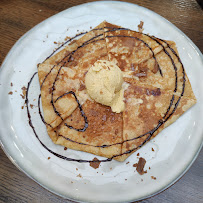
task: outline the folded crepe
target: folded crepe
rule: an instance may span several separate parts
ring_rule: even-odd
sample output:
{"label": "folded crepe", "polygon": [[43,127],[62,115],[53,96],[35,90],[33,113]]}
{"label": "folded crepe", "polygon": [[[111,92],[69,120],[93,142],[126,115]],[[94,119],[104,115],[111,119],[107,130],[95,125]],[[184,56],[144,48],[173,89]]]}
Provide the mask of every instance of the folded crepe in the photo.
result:
{"label": "folded crepe", "polygon": [[[47,59],[43,63],[38,65],[38,73],[41,89],[41,93],[44,121],[46,125],[48,134],[54,143],[62,145],[69,148],[86,152],[116,160],[123,161],[131,154],[141,147],[169,125],[175,121],[196,102],[190,83],[178,54],[175,42],[162,40],[151,36],[114,25],[105,21],[78,39],[72,41],[61,51]],[[114,62],[123,72],[125,90],[124,95],[126,108],[122,113],[113,113],[110,107],[97,103],[90,98],[85,87],[85,75],[89,69],[97,60],[108,60]]]}

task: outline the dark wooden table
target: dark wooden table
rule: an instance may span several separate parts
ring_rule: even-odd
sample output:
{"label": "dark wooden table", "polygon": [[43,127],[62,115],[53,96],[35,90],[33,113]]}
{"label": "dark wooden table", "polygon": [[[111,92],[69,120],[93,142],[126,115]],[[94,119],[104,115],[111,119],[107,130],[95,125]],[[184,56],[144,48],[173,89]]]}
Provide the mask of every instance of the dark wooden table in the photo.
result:
{"label": "dark wooden table", "polygon": [[[34,26],[42,21],[55,14],[70,7],[91,1],[79,0],[4,0],[0,0],[0,65],[8,52],[19,38]],[[150,9],[164,17],[174,24],[186,34],[197,46],[203,53],[203,11],[196,0],[142,0],[129,0],[128,2],[134,3]],[[70,202],[49,192],[40,186],[15,167],[0,148],[0,202]],[[177,183],[165,191],[151,198],[150,198],[141,202],[172,203],[183,203],[199,203],[203,201],[203,179],[202,175],[203,169],[203,149],[191,168]]]}

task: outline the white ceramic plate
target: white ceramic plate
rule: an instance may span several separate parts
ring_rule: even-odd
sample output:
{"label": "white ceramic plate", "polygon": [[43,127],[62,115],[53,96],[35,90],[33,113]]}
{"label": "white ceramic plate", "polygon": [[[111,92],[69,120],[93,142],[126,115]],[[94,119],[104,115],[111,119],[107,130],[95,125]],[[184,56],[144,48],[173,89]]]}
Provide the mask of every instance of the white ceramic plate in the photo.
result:
{"label": "white ceramic plate", "polygon": [[[47,189],[63,197],[80,201],[109,202],[119,202],[139,200],[148,197],[165,189],[171,185],[187,171],[197,156],[202,144],[203,129],[202,125],[203,117],[203,84],[202,80],[203,70],[203,64],[202,55],[196,46],[182,32],[169,22],[155,13],[142,7],[132,4],[113,1],[115,2],[97,2],[85,4],[68,9],[48,19],[36,26],[27,33],[16,43],[7,56],[0,70],[0,135],[2,147],[11,161],[30,177]],[[172,40],[176,42],[180,55],[191,83],[198,102],[177,121],[159,134],[155,139],[151,141],[127,159],[125,162],[121,163],[114,161],[107,163],[102,163],[98,169],[91,168],[88,163],[83,163],[69,162],[56,157],[48,152],[38,141],[28,123],[26,109],[20,109],[24,102],[20,95],[22,92],[21,88],[27,84],[33,73],[37,71],[37,64],[43,61],[57,46],[54,41],[64,41],[65,36],[73,36],[79,32],[84,30],[88,30],[102,22],[103,20],[136,30],[140,20],[144,21],[144,32],[168,40]],[[36,75],[31,86],[30,102],[35,105],[31,110],[34,121],[41,139],[50,149],[67,157],[92,159],[96,156],[87,153],[70,150],[64,151],[64,147],[54,145],[50,140],[46,133],[45,127],[41,122],[37,112],[37,101],[33,101],[39,93],[39,87],[37,75]],[[139,152],[140,156],[145,158],[147,162],[145,168],[148,172],[142,176],[138,174],[132,165],[138,161],[138,157],[135,155]],[[7,93],[13,91],[13,96]],[[155,181],[151,176],[157,177]],[[12,81],[13,86],[9,85]],[[51,157],[48,161],[47,157]]]}

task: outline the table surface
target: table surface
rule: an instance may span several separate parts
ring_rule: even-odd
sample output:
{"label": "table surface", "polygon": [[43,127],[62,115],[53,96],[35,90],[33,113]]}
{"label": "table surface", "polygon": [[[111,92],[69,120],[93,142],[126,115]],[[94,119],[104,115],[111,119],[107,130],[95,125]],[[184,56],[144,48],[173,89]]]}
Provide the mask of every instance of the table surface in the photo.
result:
{"label": "table surface", "polygon": [[[3,60],[16,41],[29,30],[34,26],[44,20],[53,15],[70,7],[91,1],[79,0],[4,0],[0,0],[0,65]],[[141,0],[128,0],[128,2],[134,3],[147,8],[159,14],[164,17],[175,25],[187,35],[197,46],[203,53],[203,11],[198,3],[194,0]],[[6,156],[0,148],[0,202],[71,202],[55,195],[40,186],[16,168]],[[154,202],[158,203],[177,202],[194,203],[202,202],[203,196],[203,179],[202,175],[203,165],[203,149],[194,163],[187,173],[176,183],[168,189],[157,195],[148,199],[141,201],[142,202],[150,203]],[[202,2],[201,0],[197,1]]]}

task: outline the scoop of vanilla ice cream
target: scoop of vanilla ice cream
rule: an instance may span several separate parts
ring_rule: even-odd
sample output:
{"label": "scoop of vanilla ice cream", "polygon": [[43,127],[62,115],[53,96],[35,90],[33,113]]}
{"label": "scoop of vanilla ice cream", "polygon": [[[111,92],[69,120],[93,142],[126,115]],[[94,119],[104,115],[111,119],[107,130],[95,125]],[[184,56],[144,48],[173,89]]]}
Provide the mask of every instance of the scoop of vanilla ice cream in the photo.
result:
{"label": "scoop of vanilla ice cream", "polygon": [[113,112],[119,113],[123,111],[125,107],[125,105],[123,101],[123,97],[124,91],[122,87],[123,81],[123,77],[122,72],[118,66],[112,62],[105,60],[99,60],[95,62],[95,63],[89,70],[86,75],[85,79],[85,83],[87,90],[88,93],[91,98],[97,102],[108,106],[111,106]]}

